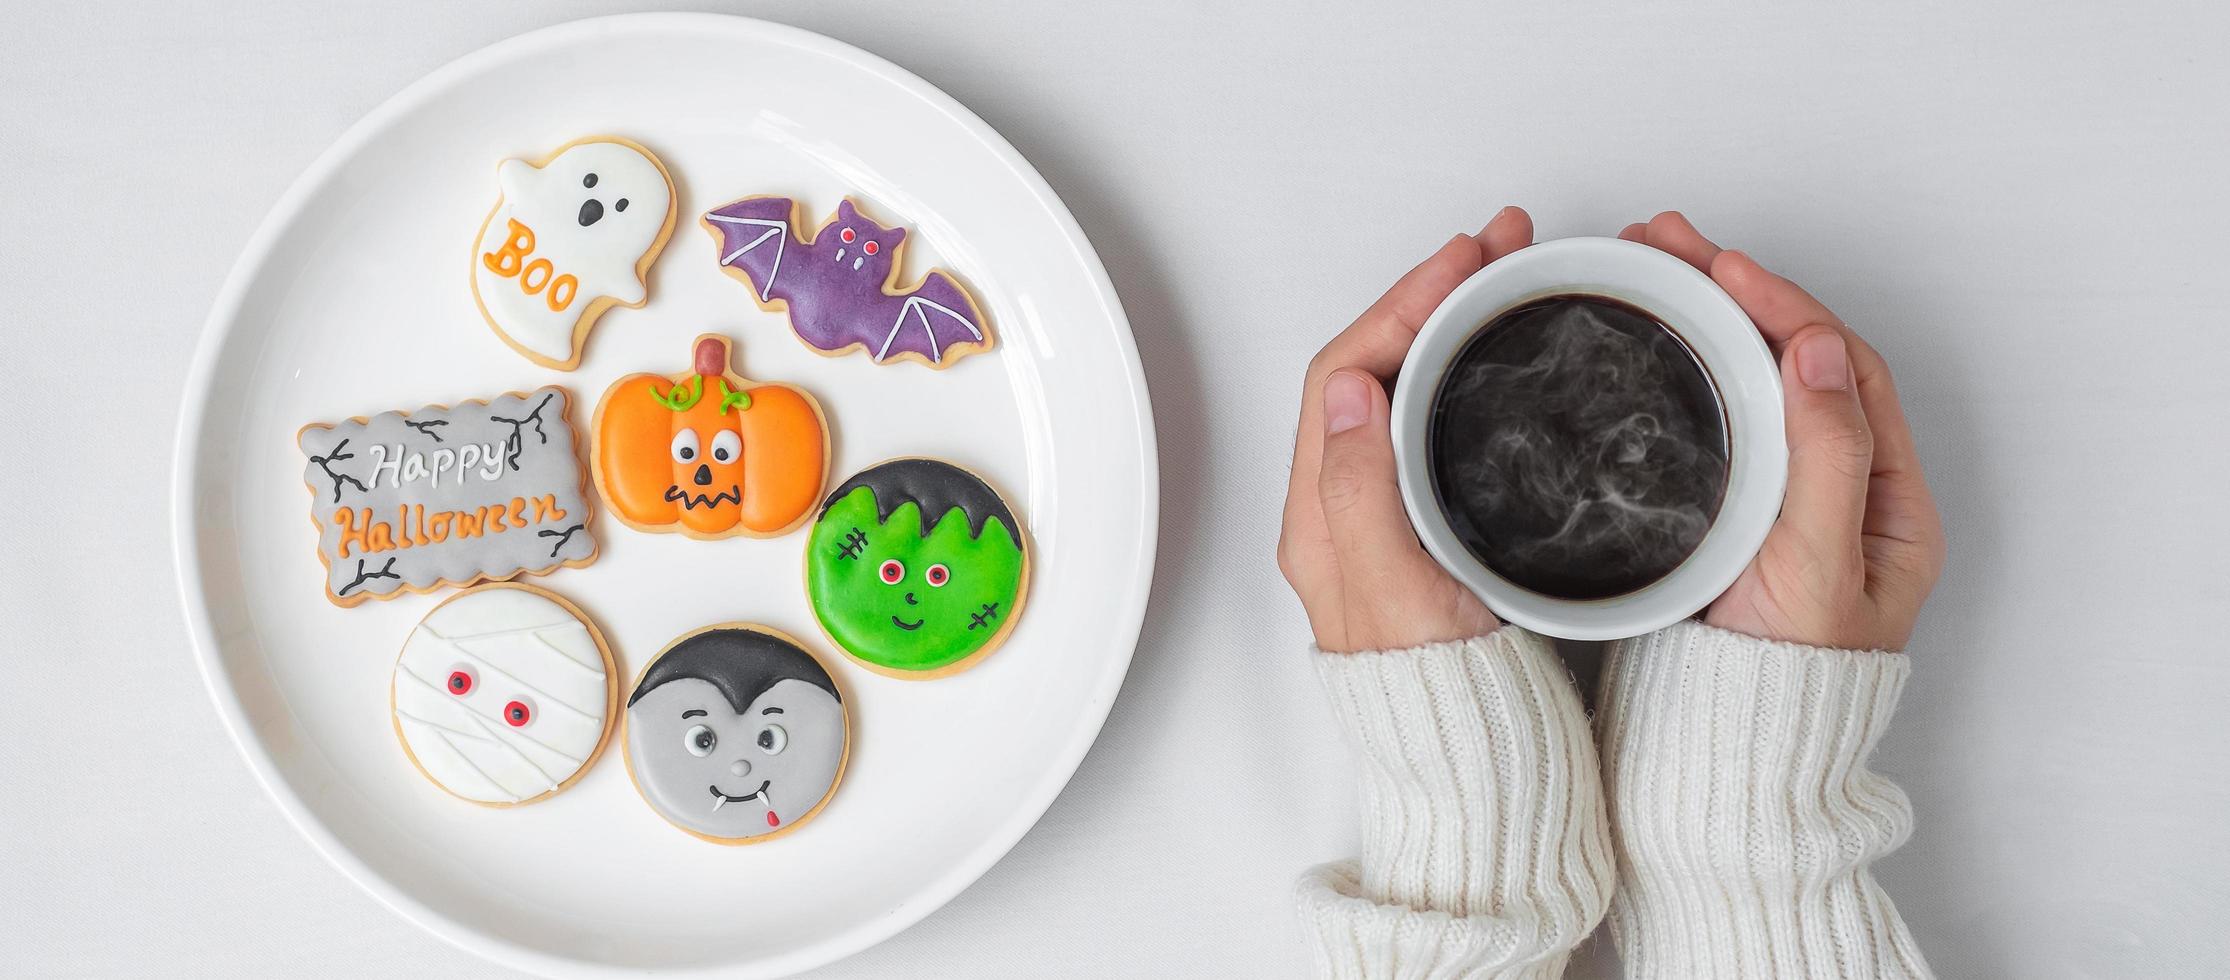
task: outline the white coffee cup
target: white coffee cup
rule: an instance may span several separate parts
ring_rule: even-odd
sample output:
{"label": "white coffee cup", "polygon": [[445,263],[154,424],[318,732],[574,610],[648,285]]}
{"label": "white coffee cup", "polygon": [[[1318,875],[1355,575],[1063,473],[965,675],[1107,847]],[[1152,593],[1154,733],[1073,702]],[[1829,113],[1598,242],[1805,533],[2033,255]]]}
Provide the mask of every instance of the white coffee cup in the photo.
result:
{"label": "white coffee cup", "polygon": [[[1647,246],[1609,238],[1572,238],[1534,244],[1488,266],[1461,283],[1424,324],[1406,358],[1391,398],[1393,439],[1404,505],[1419,537],[1434,558],[1504,620],[1546,635],[1582,640],[1604,640],[1640,635],[1689,617],[1724,593],[1756,555],[1780,509],[1788,468],[1780,369],[1754,325],[1731,297],[1706,276],[1678,258]],[[1428,456],[1428,430],[1435,396],[1449,365],[1467,342],[1490,321],[1519,306],[1560,293],[1604,296],[1647,311],[1673,330],[1707,370],[1723,408],[1729,457],[1726,489],[1717,516],[1694,551],[1668,575],[1634,592],[1601,599],[1561,599],[1524,588],[1493,572],[1460,542],[1438,503]]]}

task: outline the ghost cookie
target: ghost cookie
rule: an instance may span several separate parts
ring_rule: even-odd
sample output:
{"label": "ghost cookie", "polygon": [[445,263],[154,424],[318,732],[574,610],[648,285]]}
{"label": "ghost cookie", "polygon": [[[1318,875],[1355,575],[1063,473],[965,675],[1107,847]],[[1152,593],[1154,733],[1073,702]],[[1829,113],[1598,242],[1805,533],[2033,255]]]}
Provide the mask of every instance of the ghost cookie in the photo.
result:
{"label": "ghost cookie", "polygon": [[501,196],[479,232],[472,259],[472,288],[484,318],[502,340],[531,361],[561,371],[577,367],[586,335],[597,318],[612,305],[640,307],[647,301],[646,273],[669,238],[675,213],[675,191],[664,165],[644,147],[620,137],[596,136],[573,141],[539,162],[508,159],[497,168]]}
{"label": "ghost cookie", "polygon": [[593,472],[599,491],[616,517],[635,530],[678,533],[702,540],[740,535],[764,537],[787,533],[808,518],[827,477],[828,434],[817,400],[791,385],[748,381],[732,372],[727,338],[707,333],[694,341],[691,368],[675,375],[633,374],[614,382],[599,403],[594,424]]}
{"label": "ghost cookie", "polygon": [[585,474],[568,417],[569,394],[551,385],[528,393],[511,392],[493,398],[309,425],[298,431],[297,442],[307,458],[302,477],[312,497],[311,519],[318,530],[317,555],[325,567],[324,595],[337,606],[354,606],[362,601],[588,565],[597,557]]}
{"label": "ghost cookie", "polygon": [[756,196],[730,202],[705,214],[700,223],[718,242],[720,268],[751,286],[756,303],[767,310],[786,310],[796,336],[819,353],[834,356],[865,349],[877,364],[911,360],[939,369],[995,345],[992,331],[972,294],[947,270],[931,269],[918,282],[903,284],[900,254],[909,230],[881,224],[865,215],[856,201],[846,198],[817,232],[803,231],[796,202],[784,197]]}
{"label": "ghost cookie", "polygon": [[601,753],[617,714],[618,684],[612,656],[600,633],[570,601],[526,584],[497,583],[458,593],[431,610],[410,635],[395,666],[391,698],[394,728],[407,756],[427,778],[454,796],[482,805],[505,807],[537,802],[571,785]]}
{"label": "ghost cookie", "polygon": [[833,795],[848,760],[849,724],[841,693],[823,665],[790,637],[769,628],[744,622],[704,627],[676,639],[645,668],[628,701],[623,752],[634,785],[657,813],[679,828],[710,842],[735,845],[758,843],[794,829],[814,817]]}
{"label": "ghost cookie", "polygon": [[939,677],[966,670],[994,650],[1014,627],[1027,592],[1028,562],[1025,532],[1005,502],[978,476],[951,463],[925,458],[900,458],[881,463],[852,477],[825,499],[806,549],[807,592],[816,618],[831,640],[856,661],[882,674],[915,680]]}

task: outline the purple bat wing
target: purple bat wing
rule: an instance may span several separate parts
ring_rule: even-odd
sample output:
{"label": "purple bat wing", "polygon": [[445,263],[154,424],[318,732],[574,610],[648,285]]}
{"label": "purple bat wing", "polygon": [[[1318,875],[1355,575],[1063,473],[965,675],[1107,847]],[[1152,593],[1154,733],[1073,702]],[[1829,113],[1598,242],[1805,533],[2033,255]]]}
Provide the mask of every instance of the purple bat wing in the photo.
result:
{"label": "purple bat wing", "polygon": [[761,303],[775,298],[785,254],[796,239],[789,225],[793,207],[791,199],[779,197],[751,197],[732,202],[708,212],[704,220],[717,234],[719,241],[719,263],[724,267],[740,270],[754,287]]}
{"label": "purple bat wing", "polygon": [[940,270],[933,270],[913,292],[881,308],[894,314],[892,321],[881,327],[882,333],[868,345],[878,363],[909,352],[921,355],[933,364],[942,365],[950,349],[963,343],[989,347],[989,334],[970,296],[956,281]]}

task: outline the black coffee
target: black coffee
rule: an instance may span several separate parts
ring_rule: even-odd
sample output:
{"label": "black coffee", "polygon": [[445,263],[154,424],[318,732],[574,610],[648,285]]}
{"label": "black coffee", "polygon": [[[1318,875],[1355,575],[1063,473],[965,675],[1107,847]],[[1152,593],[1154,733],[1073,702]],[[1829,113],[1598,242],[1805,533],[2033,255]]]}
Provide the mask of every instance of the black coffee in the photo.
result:
{"label": "black coffee", "polygon": [[1428,464],[1440,508],[1467,549],[1489,568],[1518,586],[1553,597],[1594,600],[1632,592],[1665,577],[1694,551],[1719,510],[1727,478],[1726,425],[1711,377],[1674,331],[1642,310],[1602,297],[1574,294],[1540,299],[1492,319],[1457,352],[1435,394],[1428,434]]}

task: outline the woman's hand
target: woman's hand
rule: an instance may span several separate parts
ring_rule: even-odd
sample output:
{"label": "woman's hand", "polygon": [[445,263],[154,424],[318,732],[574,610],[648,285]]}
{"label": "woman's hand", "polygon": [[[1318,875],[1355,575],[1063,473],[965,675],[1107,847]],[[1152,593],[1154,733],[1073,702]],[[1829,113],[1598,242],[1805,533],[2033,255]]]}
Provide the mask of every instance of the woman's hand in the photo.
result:
{"label": "woman's hand", "polygon": [[1842,321],[1799,286],[1766,270],[1744,253],[1718,248],[1675,211],[1627,227],[1619,237],[1664,250],[1703,271],[1731,295],[1753,320],[1782,366],[1790,455],[1788,485],[1781,512],[1761,551],[1727,592],[1708,607],[1703,618],[1710,625],[1766,638],[1848,649],[1902,649],[1941,570],[1945,549],[1943,532],[1885,361]]}
{"label": "woman's hand", "polygon": [[1458,284],[1486,265],[1532,243],[1532,221],[1522,209],[1505,208],[1477,235],[1458,235],[1404,277],[1311,361],[1307,373],[1278,555],[1280,568],[1303,604],[1320,650],[1339,652],[1398,648],[1481,635],[1500,626],[1496,618],[1423,550],[1408,519],[1399,493],[1389,425],[1390,405],[1386,392],[1422,324]]}

